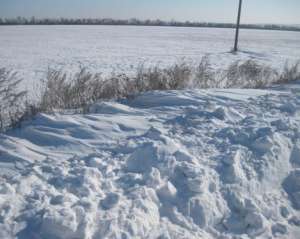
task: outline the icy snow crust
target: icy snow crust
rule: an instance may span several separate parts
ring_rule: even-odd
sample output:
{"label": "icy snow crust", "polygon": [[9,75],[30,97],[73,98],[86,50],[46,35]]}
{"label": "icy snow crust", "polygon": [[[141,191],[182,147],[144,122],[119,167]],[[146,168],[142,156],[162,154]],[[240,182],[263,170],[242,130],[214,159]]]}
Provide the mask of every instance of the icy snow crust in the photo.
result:
{"label": "icy snow crust", "polygon": [[143,94],[134,99],[120,102],[104,102],[92,106],[89,114],[83,115],[72,114],[40,115],[32,122],[26,123],[22,128],[0,135],[0,238],[41,239],[89,239],[115,238],[184,239],[279,238],[298,239],[300,231],[300,83],[266,90],[202,90],[155,92]]}

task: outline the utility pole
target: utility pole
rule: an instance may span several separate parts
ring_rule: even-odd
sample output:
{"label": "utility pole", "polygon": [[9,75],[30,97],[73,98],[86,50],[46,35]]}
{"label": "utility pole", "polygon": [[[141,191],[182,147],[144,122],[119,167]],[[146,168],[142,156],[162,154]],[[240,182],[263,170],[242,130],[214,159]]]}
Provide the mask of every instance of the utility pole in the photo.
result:
{"label": "utility pole", "polygon": [[242,4],[242,0],[239,0],[239,3],[238,14],[236,28],[235,40],[234,49],[234,50],[232,51],[237,52],[238,48],[239,33],[240,23],[241,14]]}

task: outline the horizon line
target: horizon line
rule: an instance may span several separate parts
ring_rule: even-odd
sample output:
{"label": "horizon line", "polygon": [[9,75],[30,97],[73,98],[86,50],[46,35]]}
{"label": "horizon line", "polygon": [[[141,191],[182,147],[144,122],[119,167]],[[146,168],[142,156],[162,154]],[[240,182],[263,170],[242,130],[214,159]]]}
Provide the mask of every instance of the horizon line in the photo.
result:
{"label": "horizon line", "polygon": [[[5,20],[13,20],[22,19],[28,21],[32,19],[34,19],[38,21],[53,20],[63,20],[61,19],[68,20],[102,20],[123,21],[130,21],[134,20],[142,22],[151,21],[151,22],[160,21],[163,23],[173,23],[171,22],[182,24],[186,23],[195,24],[231,24],[235,25],[236,23],[235,22],[231,22],[223,21],[223,22],[199,20],[177,20],[175,19],[163,20],[159,18],[153,18],[141,19],[136,17],[124,18],[102,17],[64,17],[58,16],[60,17],[38,17],[34,16],[26,17],[22,16],[6,17],[0,16],[0,19]],[[300,23],[263,23],[262,22],[250,23],[244,22],[240,24],[243,25],[255,25],[259,26],[264,25],[286,26],[295,27],[300,27]]]}

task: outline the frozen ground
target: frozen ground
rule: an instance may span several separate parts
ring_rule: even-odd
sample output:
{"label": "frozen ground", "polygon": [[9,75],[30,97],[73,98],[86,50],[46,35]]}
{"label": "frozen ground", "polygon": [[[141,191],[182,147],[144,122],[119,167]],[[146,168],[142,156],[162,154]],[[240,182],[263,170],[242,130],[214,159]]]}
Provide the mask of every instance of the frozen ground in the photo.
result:
{"label": "frozen ground", "polygon": [[0,135],[0,238],[39,239],[124,239],[128,238],[169,239],[236,239],[263,238],[298,239],[300,234],[300,83],[263,90],[206,90],[156,92],[140,95],[136,99],[119,102],[104,102],[92,106],[89,114],[83,115],[72,114],[40,115],[32,122],[26,123],[22,128]]}
{"label": "frozen ground", "polygon": [[110,73],[114,71],[123,73],[132,72],[137,65],[144,62],[148,65],[159,64],[163,66],[169,65],[184,58],[188,61],[199,62],[203,55],[210,54],[212,63],[219,67],[224,67],[234,60],[241,59],[253,58],[279,68],[288,60],[294,60],[300,57],[300,32],[267,31],[259,30],[241,30],[240,43],[241,52],[236,56],[229,53],[233,46],[234,29],[194,28],[164,27],[105,26],[0,26],[0,67],[6,67],[19,71],[21,75],[26,81],[33,80],[38,80],[43,77],[48,67],[64,68],[71,71],[80,64],[98,72]]}

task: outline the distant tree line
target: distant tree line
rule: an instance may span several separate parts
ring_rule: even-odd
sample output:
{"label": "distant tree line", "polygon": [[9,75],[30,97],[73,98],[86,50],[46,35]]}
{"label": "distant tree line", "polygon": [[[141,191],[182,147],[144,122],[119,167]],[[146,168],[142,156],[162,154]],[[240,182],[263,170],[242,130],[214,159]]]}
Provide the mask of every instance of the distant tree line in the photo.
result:
{"label": "distant tree line", "polygon": [[[0,18],[0,25],[123,25],[146,26],[164,26],[187,27],[199,27],[222,28],[234,28],[236,24],[230,23],[220,23],[200,22],[196,22],[186,21],[184,22],[172,20],[171,21],[153,20],[140,20],[135,18],[124,20],[119,19],[103,18],[46,18],[40,19],[33,17],[29,18],[19,17],[14,18],[6,18],[4,19]],[[272,24],[242,24],[240,28],[249,29],[260,29],[275,30],[296,31],[300,31],[300,26],[295,26]]]}

